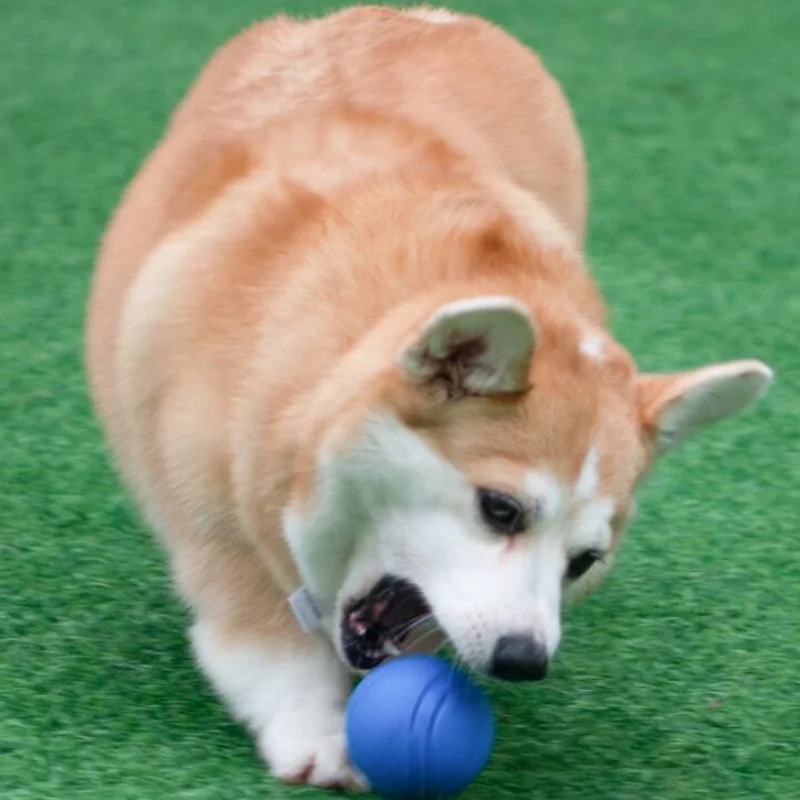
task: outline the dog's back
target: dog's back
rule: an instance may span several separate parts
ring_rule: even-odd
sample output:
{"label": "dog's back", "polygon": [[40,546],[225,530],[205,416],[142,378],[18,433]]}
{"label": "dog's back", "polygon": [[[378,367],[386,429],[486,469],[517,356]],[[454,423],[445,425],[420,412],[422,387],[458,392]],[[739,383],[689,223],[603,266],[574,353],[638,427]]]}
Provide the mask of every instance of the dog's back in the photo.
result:
{"label": "dog's back", "polygon": [[[364,377],[341,368],[340,384],[323,385],[334,363],[383,315],[455,269],[480,274],[502,259],[514,226],[483,197],[479,182],[511,212],[520,205],[539,233],[579,252],[584,234],[586,197],[583,153],[569,108],[557,85],[530,51],[486,21],[433,10],[397,11],[367,6],[302,23],[281,17],[257,25],[229,42],[213,57],[173,117],[163,138],[128,188],[104,238],[93,286],[87,325],[88,370],[96,404],[117,463],[149,521],[167,542],[179,588],[195,611],[194,645],[201,663],[232,709],[257,732],[260,750],[281,778],[323,784],[358,784],[347,762],[339,722],[347,685],[341,662],[314,638],[300,641],[285,608],[285,589],[299,578],[282,540],[281,508],[312,479],[311,454],[292,442],[296,398],[315,397],[304,423],[315,439],[315,414],[340,413],[342,403],[366,403],[368,392],[352,391]],[[293,711],[284,724],[274,713],[279,701],[298,709],[311,684],[312,712]],[[237,645],[258,654],[259,671],[240,666]],[[387,251],[387,236],[410,256],[397,266]],[[248,517],[259,532],[241,530]]]}
{"label": "dog's back", "polygon": [[[346,10],[326,18],[302,22],[279,17],[256,25],[223,46],[210,62],[174,116],[166,134],[129,189],[106,236],[99,264],[89,335],[89,361],[102,404],[106,394],[108,363],[112,360],[123,294],[147,256],[168,234],[198,218],[235,182],[258,171],[296,179],[315,190],[356,179],[359,170],[405,158],[409,135],[403,125],[428,129],[459,152],[536,194],[581,244],[584,232],[586,196],[583,153],[572,116],[557,84],[527,48],[484,20],[433,9],[401,12],[386,8],[366,7]],[[396,127],[370,142],[371,114]]]}
{"label": "dog's back", "polygon": [[[160,517],[147,484],[162,486],[156,494],[169,495],[169,472],[184,489],[187,477],[177,462],[195,470],[208,461],[196,490],[212,496],[226,469],[214,456],[225,449],[213,424],[187,438],[188,450],[170,469],[153,455],[152,429],[165,424],[166,395],[182,395],[176,384],[199,386],[189,404],[216,419],[221,430],[224,400],[242,376],[231,373],[249,364],[264,316],[274,319],[274,360],[271,367],[276,396],[271,412],[277,416],[294,390],[304,392],[322,371],[331,337],[325,327],[346,328],[347,304],[321,304],[311,291],[310,319],[295,305],[292,320],[280,321],[281,292],[299,292],[287,278],[298,262],[281,254],[310,245],[322,204],[330,212],[360,214],[344,195],[376,174],[396,175],[404,169],[417,182],[429,172],[432,197],[459,172],[483,175],[512,206],[523,203],[526,217],[538,217],[538,233],[582,246],[586,197],[583,153],[570,111],[558,85],[530,51],[487,21],[424,8],[404,12],[365,6],[304,23],[281,17],[260,23],[230,41],[212,58],[172,118],[165,135],[129,187],[109,227],[101,250],[89,311],[87,351],[92,388],[113,449],[157,527],[170,528]],[[362,210],[359,227],[402,225],[401,204],[385,197],[376,208]],[[375,317],[401,297],[377,297],[369,275],[353,275],[353,297],[370,297]],[[324,293],[324,266],[308,271],[308,282]],[[276,304],[268,309],[252,302],[256,283]],[[424,267],[433,273],[440,268],[434,257]],[[147,415],[159,406],[161,422]],[[353,322],[351,337],[364,332]]]}

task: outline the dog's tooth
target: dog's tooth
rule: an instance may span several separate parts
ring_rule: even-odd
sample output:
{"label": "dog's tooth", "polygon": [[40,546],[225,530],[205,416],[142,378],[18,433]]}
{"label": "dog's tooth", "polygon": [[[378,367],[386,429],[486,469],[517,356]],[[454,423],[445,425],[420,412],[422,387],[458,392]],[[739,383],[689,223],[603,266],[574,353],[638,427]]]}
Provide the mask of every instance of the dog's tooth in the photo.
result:
{"label": "dog's tooth", "polygon": [[383,652],[387,655],[391,657],[397,657],[403,654],[402,652],[393,641],[387,639],[383,645]]}

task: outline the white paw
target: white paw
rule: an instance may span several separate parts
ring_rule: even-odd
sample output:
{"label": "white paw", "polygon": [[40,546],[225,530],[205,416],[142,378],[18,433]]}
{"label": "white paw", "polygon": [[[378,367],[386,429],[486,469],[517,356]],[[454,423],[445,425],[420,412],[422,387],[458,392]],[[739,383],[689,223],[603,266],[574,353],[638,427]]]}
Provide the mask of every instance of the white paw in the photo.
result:
{"label": "white paw", "polygon": [[366,782],[349,763],[344,728],[344,711],[351,686],[350,675],[327,642],[309,636],[298,648],[270,646],[266,643],[231,643],[206,624],[197,623],[192,630],[192,641],[199,662],[236,717],[245,723],[256,738],[259,752],[277,778],[285,782],[359,791],[367,789]]}
{"label": "white paw", "polygon": [[367,791],[368,784],[349,762],[345,740],[343,715],[332,711],[325,713],[321,711],[313,712],[308,707],[293,711],[285,710],[277,714],[258,738],[259,751],[277,778],[286,783],[297,784],[310,784],[318,787],[354,791]]}

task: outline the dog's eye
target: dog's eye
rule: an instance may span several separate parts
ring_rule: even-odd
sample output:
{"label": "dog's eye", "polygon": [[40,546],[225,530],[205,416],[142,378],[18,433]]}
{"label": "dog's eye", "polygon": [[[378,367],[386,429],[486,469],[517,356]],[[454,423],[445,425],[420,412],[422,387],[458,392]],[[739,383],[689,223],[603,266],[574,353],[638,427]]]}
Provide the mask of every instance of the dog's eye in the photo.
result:
{"label": "dog's eye", "polygon": [[527,515],[524,506],[513,496],[500,492],[488,489],[478,489],[478,495],[480,512],[483,519],[495,532],[511,535],[524,531],[527,527]]}
{"label": "dog's eye", "polygon": [[580,577],[590,569],[597,561],[602,559],[602,553],[597,550],[586,550],[570,560],[567,567],[566,577],[572,581]]}

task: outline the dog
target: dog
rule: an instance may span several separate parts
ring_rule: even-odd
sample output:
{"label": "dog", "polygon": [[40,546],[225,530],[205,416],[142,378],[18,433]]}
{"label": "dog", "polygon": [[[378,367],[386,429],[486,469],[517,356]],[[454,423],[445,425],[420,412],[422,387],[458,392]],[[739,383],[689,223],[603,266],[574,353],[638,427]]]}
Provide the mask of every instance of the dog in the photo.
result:
{"label": "dog", "polygon": [[504,681],[541,680],[559,643],[561,604],[595,587],[609,568],[633,511],[635,490],[659,458],[696,431],[745,409],[768,389],[772,371],[756,359],[721,363],[671,373],[643,374],[606,326],[606,308],[585,262],[587,179],[582,142],[560,85],[528,48],[486,20],[435,8],[354,7],[303,22],[282,16],[254,25],[215,53],[172,117],[165,134],[127,189],[101,243],[87,314],[87,370],[98,417],[121,476],[168,553],[177,589],[192,611],[191,643],[199,665],[235,717],[247,726],[274,776],[285,781],[357,790],[366,784],[348,760],[342,720],[353,676],[409,650],[431,651],[446,638],[466,666]]}

